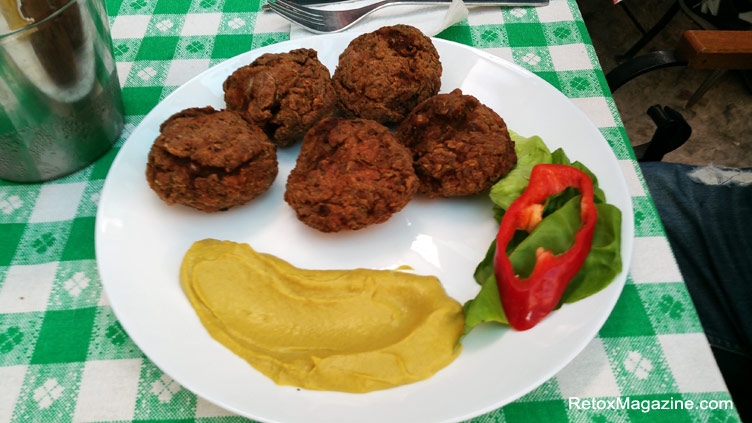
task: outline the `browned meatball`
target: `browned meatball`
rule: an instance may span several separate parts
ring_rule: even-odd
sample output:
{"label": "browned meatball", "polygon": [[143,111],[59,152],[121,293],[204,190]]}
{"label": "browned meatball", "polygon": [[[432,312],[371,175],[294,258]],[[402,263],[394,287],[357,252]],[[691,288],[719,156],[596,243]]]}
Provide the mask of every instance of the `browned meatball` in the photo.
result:
{"label": "browned meatball", "polygon": [[502,176],[509,172],[516,165],[517,157],[505,123],[499,115],[470,95],[464,95],[458,88],[450,93],[436,95],[416,107],[397,129],[397,138],[412,151],[416,173],[421,181],[420,192],[430,197],[445,197],[477,194],[489,188]]}
{"label": "browned meatball", "polygon": [[168,204],[183,204],[209,213],[245,203],[267,190],[273,182],[277,174],[276,148],[261,130],[242,119],[237,113],[230,111],[217,111],[211,107],[186,109],[168,118],[160,127],[160,133],[149,152],[146,174],[149,185]]}
{"label": "browned meatball", "polygon": [[336,97],[328,69],[318,60],[316,51],[311,49],[299,49],[284,53],[270,53],[260,56],[249,65],[239,68],[224,81],[225,101],[228,109],[238,111],[246,120],[261,127],[275,144],[282,147],[292,145],[311,127],[321,119],[332,114],[336,107]]}
{"label": "browned meatball", "polygon": [[376,31],[359,36],[352,41],[341,55],[333,77],[333,82],[339,101],[339,106],[346,116],[371,119],[384,123],[399,123],[416,106],[424,100],[436,94],[440,89],[442,69],[438,54],[431,40],[414,27],[403,25],[397,25],[380,28]]}
{"label": "browned meatball", "polygon": [[359,229],[371,224],[383,222],[406,205],[416,193],[419,184],[413,168],[409,150],[398,142],[388,128],[372,120],[359,119],[329,118],[319,123],[306,134],[295,166],[288,178],[284,199],[296,212],[299,219],[306,224],[323,232]]}

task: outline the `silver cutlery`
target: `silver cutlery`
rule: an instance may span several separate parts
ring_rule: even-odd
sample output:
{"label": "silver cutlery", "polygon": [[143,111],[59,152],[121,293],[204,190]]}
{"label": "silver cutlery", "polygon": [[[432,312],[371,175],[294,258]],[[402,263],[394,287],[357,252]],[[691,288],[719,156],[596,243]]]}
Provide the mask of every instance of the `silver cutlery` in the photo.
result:
{"label": "silver cutlery", "polygon": [[[544,6],[548,4],[550,0],[508,0],[502,1],[493,2],[494,5],[515,7],[513,6]],[[346,4],[359,2],[361,0],[293,0],[296,4],[306,6],[321,6],[335,4]],[[433,2],[437,4],[451,3],[451,0],[441,0]],[[267,4],[262,5],[262,10],[270,10]]]}
{"label": "silver cutlery", "polygon": [[[290,0],[269,0],[268,8],[291,22],[296,23],[316,33],[323,33],[338,32],[348,28],[372,12],[391,5],[445,5],[450,4],[452,0],[384,0],[362,7],[346,10],[324,10],[307,7]],[[464,0],[466,6],[543,6],[548,4],[548,0]],[[300,0],[304,2],[321,4],[321,0]]]}

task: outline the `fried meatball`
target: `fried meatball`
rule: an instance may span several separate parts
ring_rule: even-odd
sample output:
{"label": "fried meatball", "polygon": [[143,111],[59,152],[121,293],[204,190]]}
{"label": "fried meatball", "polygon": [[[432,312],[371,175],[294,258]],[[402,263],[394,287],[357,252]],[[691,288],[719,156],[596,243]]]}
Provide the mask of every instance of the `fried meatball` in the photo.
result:
{"label": "fried meatball", "polygon": [[267,190],[273,182],[278,172],[275,146],[260,129],[242,119],[237,113],[230,111],[217,111],[211,107],[186,109],[171,116],[160,126],[160,134],[154,142],[149,153],[146,174],[149,185],[168,204],[183,204],[207,212],[219,211],[245,203]]}
{"label": "fried meatball", "polygon": [[448,94],[439,94],[427,100],[414,109],[397,129],[396,133],[399,140],[412,151],[415,169],[421,183],[419,191],[429,197],[445,197],[477,194],[489,188],[500,178],[513,168],[517,160],[513,142],[510,138],[505,122],[498,114],[471,95],[464,95],[458,88]]}
{"label": "fried meatball", "polygon": [[260,56],[249,65],[239,68],[225,80],[223,87],[225,94],[224,98],[228,109],[237,111],[247,120],[263,129],[272,141],[279,146],[284,147],[294,144],[309,129],[321,119],[332,114],[336,108],[336,95],[332,86],[329,70],[318,60],[316,51],[311,49],[297,49],[286,53],[270,53]]}
{"label": "fried meatball", "polygon": [[436,94],[440,89],[442,69],[438,54],[431,40],[414,27],[403,25],[396,25],[381,28],[376,31],[359,36],[352,41],[340,56],[333,78],[334,87],[337,94],[339,107],[346,116],[370,119],[385,123],[400,123],[410,111],[422,101]]}
{"label": "fried meatball", "polygon": [[375,121],[362,119],[329,118],[319,123],[306,134],[295,166],[288,178],[284,199],[296,212],[299,219],[306,224],[323,232],[334,232],[342,230],[356,230],[371,224],[383,222],[406,205],[416,193],[419,183],[413,169],[409,150],[398,142],[389,129]]}

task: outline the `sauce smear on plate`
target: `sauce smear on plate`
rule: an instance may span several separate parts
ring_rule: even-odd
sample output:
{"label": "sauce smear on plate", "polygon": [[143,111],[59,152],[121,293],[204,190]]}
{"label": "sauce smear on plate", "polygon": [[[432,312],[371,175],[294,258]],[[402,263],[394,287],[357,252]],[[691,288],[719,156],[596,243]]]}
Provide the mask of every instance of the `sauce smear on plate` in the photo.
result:
{"label": "sauce smear on plate", "polygon": [[457,343],[464,325],[462,306],[447,295],[437,278],[390,270],[302,270],[274,256],[257,252],[246,244],[206,239],[194,243],[183,259],[180,278],[184,292],[210,335],[279,385],[291,385],[316,390],[328,390],[358,393],[388,388],[427,379],[454,360],[461,353]]}

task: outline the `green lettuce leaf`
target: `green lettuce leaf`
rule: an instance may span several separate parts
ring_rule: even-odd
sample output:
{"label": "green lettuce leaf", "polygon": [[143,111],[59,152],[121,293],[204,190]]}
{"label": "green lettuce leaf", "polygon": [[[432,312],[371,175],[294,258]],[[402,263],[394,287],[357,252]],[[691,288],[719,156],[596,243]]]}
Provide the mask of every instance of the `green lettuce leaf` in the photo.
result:
{"label": "green lettuce leaf", "polygon": [[[517,155],[530,150],[537,159],[524,156],[518,158],[518,164],[522,169],[515,168],[491,189],[491,198],[500,214],[526,189],[532,167],[540,163],[554,163],[572,165],[587,173],[593,181],[595,198],[598,215],[590,252],[579,272],[569,284],[562,297],[560,304],[574,302],[594,294],[607,287],[622,269],[620,248],[621,242],[621,211],[614,206],[606,203],[605,195],[598,185],[596,176],[580,162],[572,163],[560,148],[549,154],[547,148],[538,137],[525,138],[515,135]],[[535,252],[539,246],[558,254],[568,250],[574,242],[574,235],[581,225],[580,216],[580,196],[576,190],[569,189],[547,200],[543,219],[530,234],[519,232],[508,247],[506,252],[516,273],[525,278],[531,274],[536,261]],[[495,238],[486,255],[476,268],[474,278],[482,287],[476,298],[465,303],[464,308],[466,319],[464,335],[481,322],[507,323],[500,299],[494,274],[493,259],[495,252]]]}
{"label": "green lettuce leaf", "polygon": [[[559,148],[552,153],[552,159],[551,163],[569,165],[574,167],[586,173],[591,179],[593,183],[594,197],[594,203],[605,203],[606,201],[605,193],[599,187],[597,178],[588,168],[578,161],[572,162],[569,159],[561,148]],[[574,196],[578,195],[578,191],[573,188],[569,188],[560,194],[551,197],[548,201],[546,206],[549,210],[556,209],[565,203]]]}
{"label": "green lettuce leaf", "polygon": [[481,290],[475,299],[466,302],[463,308],[465,316],[465,325],[463,329],[463,333],[459,341],[477,325],[484,322],[495,322],[503,324],[508,324],[508,322],[501,304],[498,290],[495,278],[493,274],[481,284]]}
{"label": "green lettuce leaf", "polygon": [[494,204],[502,209],[507,209],[521,194],[528,185],[531,171],[536,164],[545,163],[551,163],[551,153],[540,137],[535,136],[526,138],[510,131],[510,137],[515,143],[515,151],[517,155],[517,163],[514,168],[490,189],[490,197]]}
{"label": "green lettuce leaf", "polygon": [[[609,204],[602,203],[596,205],[598,215],[591,250],[580,270],[570,283],[562,296],[561,303],[572,303],[596,293],[607,287],[622,269],[620,249],[621,213],[619,209]],[[513,267],[522,278],[531,275],[535,262],[535,251],[540,245],[558,254],[570,249],[576,232],[580,228],[579,205],[579,197],[575,197],[540,222],[534,230],[508,254]],[[464,333],[468,333],[473,327],[482,322],[492,322],[507,323],[501,303],[493,270],[493,257],[495,253],[495,239],[491,244],[485,258],[478,266],[475,272],[475,279],[481,286],[481,290],[475,299],[470,300],[464,304],[466,319]]]}
{"label": "green lettuce leaf", "polygon": [[622,264],[620,247],[621,243],[621,211],[613,205],[602,203],[596,205],[598,212],[598,218],[593,236],[591,250],[580,271],[569,284],[562,297],[562,301],[566,303],[575,302],[594,294],[605,288],[622,270]]}

